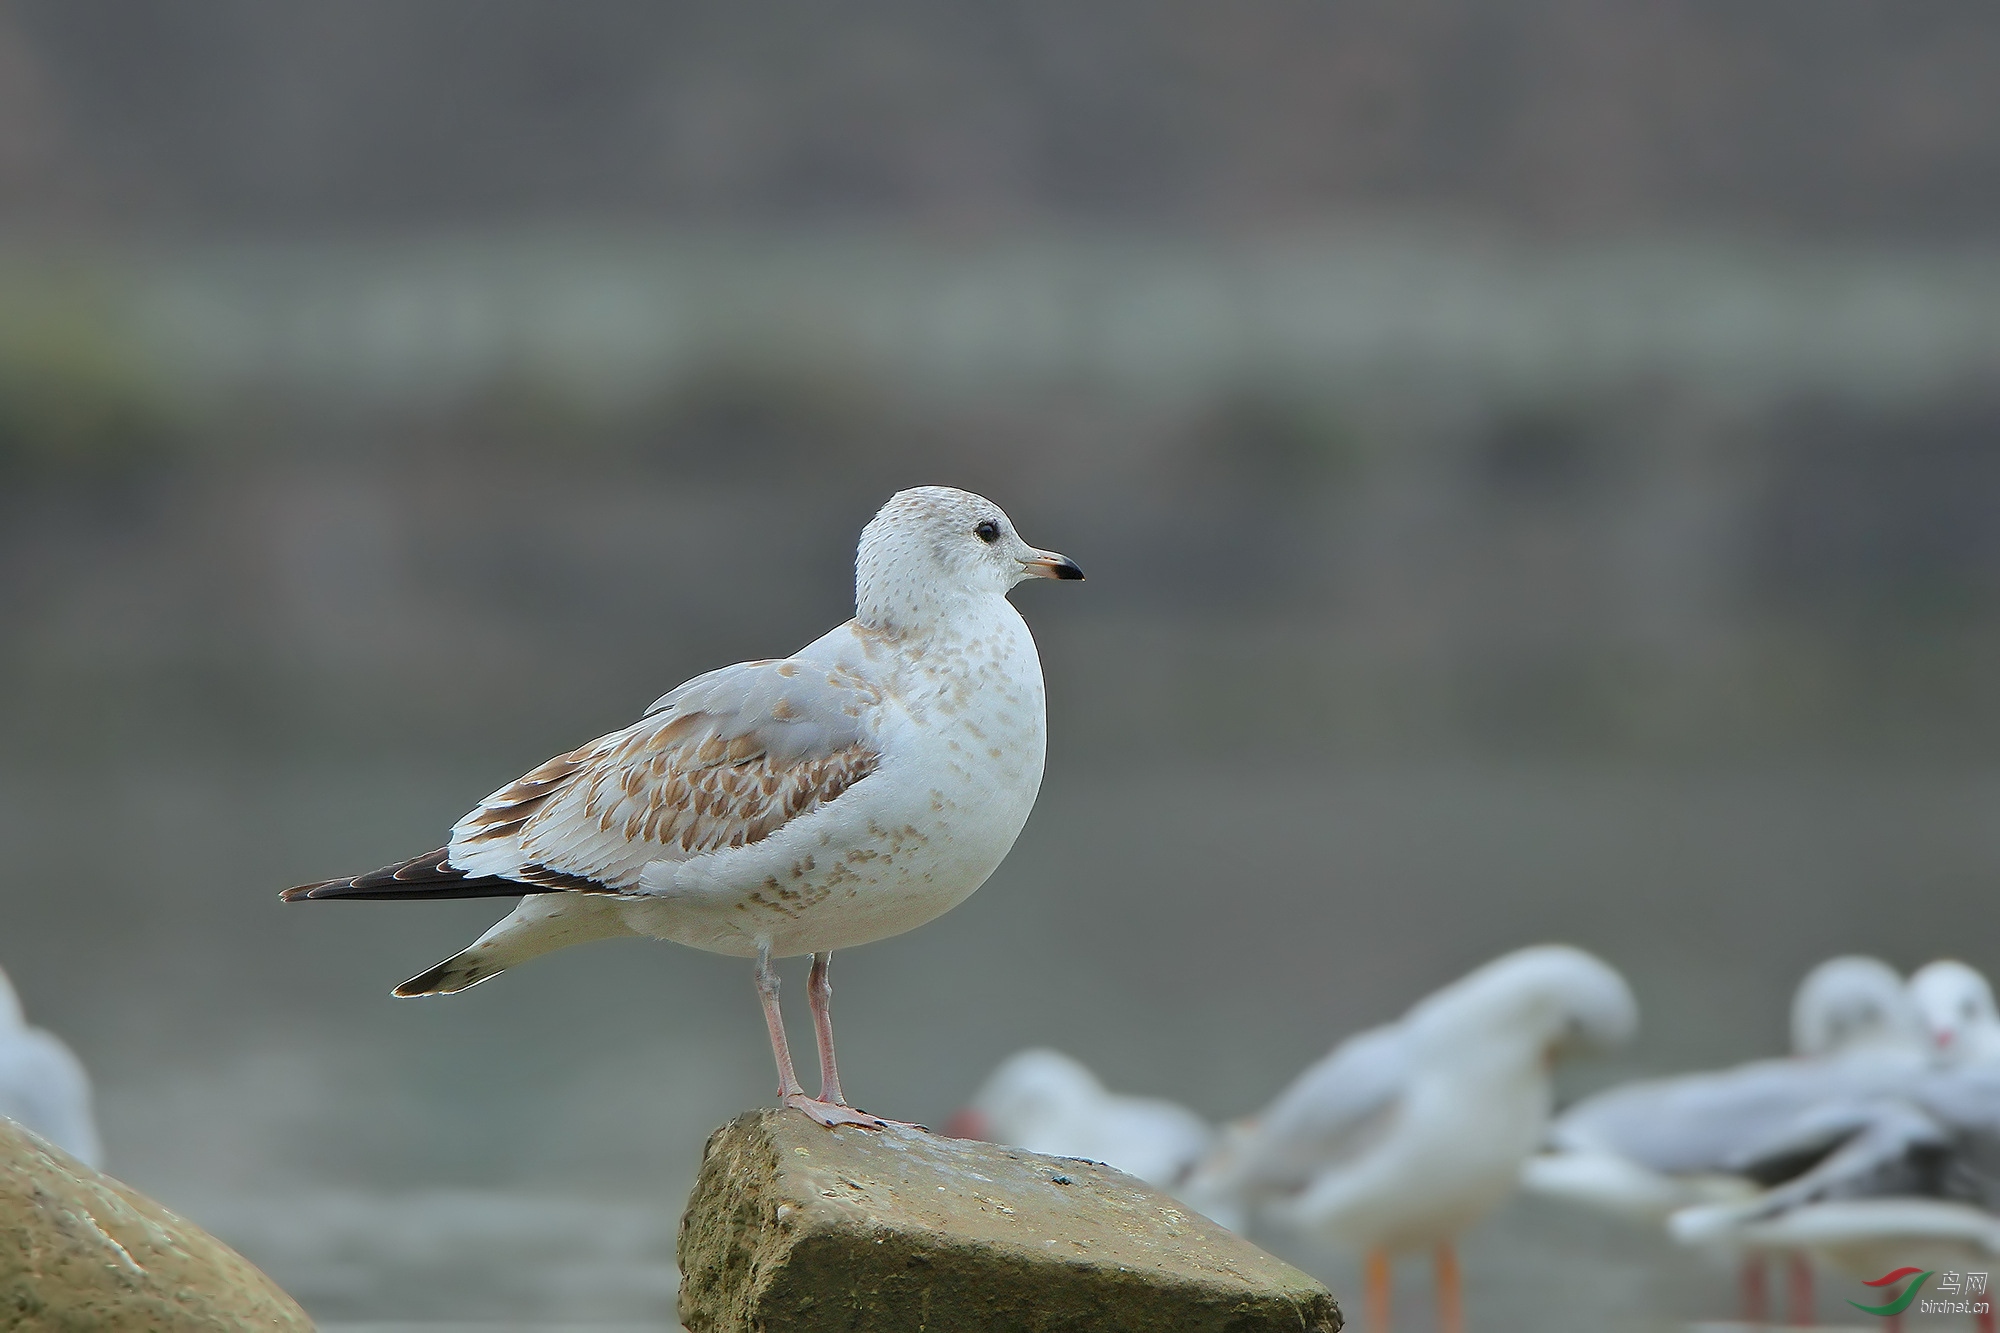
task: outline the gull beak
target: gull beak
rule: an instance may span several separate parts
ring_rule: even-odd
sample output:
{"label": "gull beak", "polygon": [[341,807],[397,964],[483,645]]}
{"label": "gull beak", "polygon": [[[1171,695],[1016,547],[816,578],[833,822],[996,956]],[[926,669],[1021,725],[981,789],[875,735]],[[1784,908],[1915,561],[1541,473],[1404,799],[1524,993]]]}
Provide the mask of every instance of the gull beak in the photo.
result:
{"label": "gull beak", "polygon": [[1080,568],[1066,556],[1051,552],[1038,550],[1022,562],[1030,576],[1062,580],[1083,580],[1084,575]]}

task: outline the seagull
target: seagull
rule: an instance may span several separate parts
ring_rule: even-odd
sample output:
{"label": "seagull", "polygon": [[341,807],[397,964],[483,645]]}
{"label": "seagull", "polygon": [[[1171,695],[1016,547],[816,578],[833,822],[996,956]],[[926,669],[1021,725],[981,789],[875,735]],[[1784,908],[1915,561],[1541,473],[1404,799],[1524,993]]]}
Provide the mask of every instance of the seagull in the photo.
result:
{"label": "seagull", "polygon": [[1922,967],[1908,981],[1908,994],[1941,1058],[1954,1063],[1987,1064],[2000,1063],[2000,1019],[1991,985],[1979,971],[1957,960],[1941,959]]}
{"label": "seagull", "polygon": [[[756,960],[755,977],[778,1071],[780,1101],[824,1124],[882,1128],[891,1123],[848,1106],[839,1083],[830,1014],[832,952],[906,932],[957,906],[994,872],[1023,828],[1039,789],[1045,758],[1045,688],[1034,640],[1006,593],[1025,578],[1082,579],[1070,558],[1026,545],[999,506],[965,490],[925,486],[894,494],[862,531],[856,559],[856,615],[789,657],[741,663],[698,676],[659,698],[638,721],[548,761],[488,796],[454,826],[447,846],[366,874],[287,889],[284,900],[518,897],[518,907],[465,950],[394,989],[402,997],[458,992],[556,948],[610,937],[645,936]],[[787,1051],[774,958],[811,954],[808,994],[821,1064],[821,1095],[806,1096]]]}
{"label": "seagull", "polygon": [[1082,1158],[1104,1163],[1164,1190],[1175,1187],[1208,1150],[1215,1133],[1195,1112],[1168,1100],[1110,1093],[1091,1070],[1070,1056],[1048,1048],[1030,1048],[1010,1056],[989,1075],[968,1105],[954,1116],[944,1132],[953,1136],[998,1142],[1047,1155]]}
{"label": "seagull", "polygon": [[1755,1061],[1728,1070],[1635,1081],[1590,1096],[1565,1111],[1550,1128],[1548,1148],[1525,1165],[1522,1182],[1530,1190],[1634,1218],[1659,1222],[1678,1208],[1744,1196],[1754,1188],[1725,1166],[1747,1141],[1773,1132],[1808,1106],[1855,1085],[1893,1087],[1925,1066],[1919,1028],[1906,998],[1903,979],[1888,964],[1869,957],[1845,956],[1827,960],[1810,971],[1796,990],[1790,1017],[1794,1057]]}
{"label": "seagull", "polygon": [[90,1167],[101,1168],[104,1154],[93,1114],[91,1082],[82,1063],[61,1039],[43,1029],[28,1027],[17,994],[4,972],[0,972],[0,1116],[13,1120]]}
{"label": "seagull", "polygon": [[1387,1330],[1392,1255],[1426,1246],[1434,1252],[1441,1324],[1451,1333],[1463,1326],[1454,1238],[1512,1193],[1523,1161],[1544,1137],[1553,1100],[1549,1066],[1556,1057],[1624,1043],[1637,1028],[1637,1007],[1627,983],[1603,961],[1572,946],[1540,945],[1506,954],[1417,1004],[1398,1022],[1353,1036],[1303,1073],[1189,1184],[1187,1196],[1197,1208],[1238,1206],[1243,1212],[1365,1252],[1370,1330]]}
{"label": "seagull", "polygon": [[[1746,1148],[1735,1165],[1747,1176],[1773,1185],[1748,1201],[1686,1208],[1670,1217],[1669,1231],[1684,1244],[1722,1243],[1810,1252],[1863,1279],[1914,1259],[1935,1270],[2000,1253],[2000,1067],[1960,1063],[1927,1069],[1896,1091],[1838,1098],[1807,1108],[1783,1131]],[[1981,1329],[1993,1328],[1990,1312],[1980,1322]]]}
{"label": "seagull", "polygon": [[[1760,1182],[1744,1167],[1744,1153],[1786,1131],[1802,1114],[1830,1099],[1894,1091],[1928,1066],[1921,1031],[1900,974],[1879,959],[1854,955],[1828,959],[1809,971],[1795,992],[1791,1013],[1792,1057],[1755,1061],[1726,1070],[1631,1082],[1584,1099],[1555,1120],[1546,1150],[1523,1165],[1524,1188],[1646,1222],[1663,1223],[1680,1209],[1740,1202],[1756,1196]],[[1767,1299],[1767,1256],[1775,1247],[1745,1238],[1741,1282],[1746,1317],[1761,1322]],[[1812,1305],[1812,1277],[1793,1250],[1787,1281],[1795,1313]]]}

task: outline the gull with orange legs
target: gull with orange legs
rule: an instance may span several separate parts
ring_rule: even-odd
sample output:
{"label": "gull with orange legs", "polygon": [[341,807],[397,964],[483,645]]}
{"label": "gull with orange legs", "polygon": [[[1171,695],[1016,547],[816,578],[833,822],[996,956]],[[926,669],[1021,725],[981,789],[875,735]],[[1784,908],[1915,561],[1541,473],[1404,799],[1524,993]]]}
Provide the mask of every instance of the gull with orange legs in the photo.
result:
{"label": "gull with orange legs", "polygon": [[[695,678],[664,695],[638,720],[545,763],[490,795],[454,826],[447,846],[367,874],[302,885],[283,894],[287,900],[519,897],[516,909],[462,952],[396,988],[399,997],[458,992],[551,950],[594,940],[640,935],[756,960],[756,981],[779,1076],[779,1099],[827,1126],[889,1124],[846,1103],[836,1067],[830,1013],[830,954],[911,930],[962,902],[996,870],[1028,818],[1044,772],[1045,687],[1034,639],[1006,594],[1026,578],[1082,579],[1070,558],[1027,545],[998,505],[966,491],[926,486],[893,495],[862,532],[855,563],[856,615],[789,657],[731,665]],[[807,1096],[794,1071],[781,1018],[774,958],[812,955],[808,993],[821,1065],[821,1094]]]}
{"label": "gull with orange legs", "polygon": [[1298,1077],[1265,1111],[1236,1130],[1226,1151],[1197,1171],[1182,1196],[1226,1224],[1265,1223],[1328,1240],[1365,1255],[1367,1333],[1386,1333],[1394,1256],[1427,1249],[1434,1255],[1440,1325],[1449,1333],[1464,1327],[1455,1238],[1512,1194],[1523,1162],[1542,1140],[1552,1109],[1551,1064],[1568,1054],[1607,1049],[1628,1040],[1637,1027],[1637,1006],[1625,981],[1602,960],[1569,946],[1541,945],[1507,954],[1415,1005],[1399,1022],[1355,1035]]}

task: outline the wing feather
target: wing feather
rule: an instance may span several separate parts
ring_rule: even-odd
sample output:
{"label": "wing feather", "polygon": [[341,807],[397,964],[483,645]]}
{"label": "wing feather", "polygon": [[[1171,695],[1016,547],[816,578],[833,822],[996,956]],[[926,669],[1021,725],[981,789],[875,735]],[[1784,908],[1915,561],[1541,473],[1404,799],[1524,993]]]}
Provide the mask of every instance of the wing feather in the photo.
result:
{"label": "wing feather", "polygon": [[875,771],[882,759],[876,724],[883,692],[854,671],[794,659],[739,664],[696,678],[659,699],[639,722],[556,758],[486,798],[454,828],[448,855],[452,867],[471,876],[500,876],[530,885],[630,890],[647,864],[748,846],[836,798]]}

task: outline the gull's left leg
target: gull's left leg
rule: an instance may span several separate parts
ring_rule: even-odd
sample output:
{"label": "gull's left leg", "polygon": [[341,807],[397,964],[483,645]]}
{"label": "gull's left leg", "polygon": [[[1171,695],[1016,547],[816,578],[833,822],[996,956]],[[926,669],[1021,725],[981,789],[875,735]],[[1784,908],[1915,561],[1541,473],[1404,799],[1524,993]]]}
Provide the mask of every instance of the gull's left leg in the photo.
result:
{"label": "gull's left leg", "polygon": [[1440,1333],[1464,1333],[1464,1325],[1461,1275],[1454,1247],[1449,1241],[1436,1246],[1434,1254],[1437,1294],[1437,1320]]}
{"label": "gull's left leg", "polygon": [[809,997],[821,1067],[820,1101],[837,1105],[846,1105],[841,1089],[836,1063],[830,1012],[831,988],[829,975],[831,951],[813,953],[809,981]]}
{"label": "gull's left leg", "polygon": [[790,1055],[779,1005],[779,978],[771,963],[769,944],[760,944],[757,959],[756,980],[779,1074],[781,1104],[802,1110],[818,1123],[829,1128],[843,1123],[878,1129],[886,1127],[886,1122],[862,1112],[808,1097],[797,1078]]}
{"label": "gull's left leg", "polygon": [[1787,1318],[1790,1325],[1803,1327],[1816,1324],[1813,1275],[1811,1265],[1805,1254],[1794,1251],[1788,1257],[1788,1289]]}
{"label": "gull's left leg", "polygon": [[1391,1260],[1387,1251],[1380,1249],[1370,1249],[1365,1258],[1366,1333],[1389,1333],[1393,1279]]}
{"label": "gull's left leg", "polygon": [[[831,951],[813,953],[808,992],[821,1068],[821,1089],[819,1100],[820,1104],[846,1108],[837,1070],[830,1007],[832,990],[829,976]],[[926,1127],[869,1116],[867,1122],[878,1128],[890,1125],[920,1129]],[[855,1115],[867,1115],[857,1111]]]}

